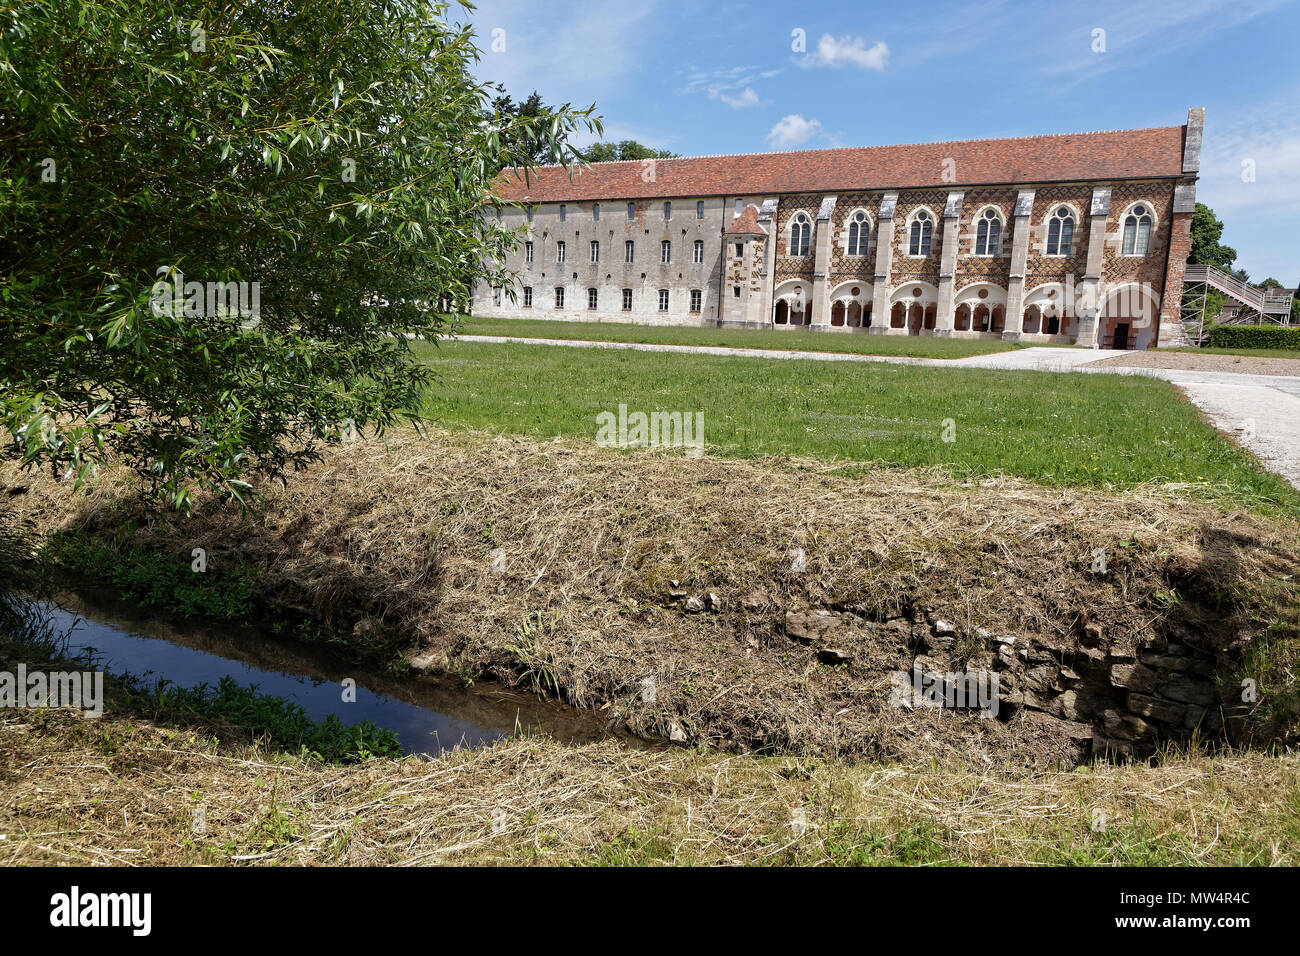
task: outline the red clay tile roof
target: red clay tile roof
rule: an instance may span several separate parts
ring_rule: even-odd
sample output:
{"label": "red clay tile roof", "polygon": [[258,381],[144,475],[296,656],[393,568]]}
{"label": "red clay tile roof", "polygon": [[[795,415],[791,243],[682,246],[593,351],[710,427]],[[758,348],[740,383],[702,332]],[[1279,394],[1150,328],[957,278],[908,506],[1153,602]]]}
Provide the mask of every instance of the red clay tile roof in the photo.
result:
{"label": "red clay tile roof", "polygon": [[757,206],[749,203],[743,210],[740,216],[736,217],[728,227],[724,230],[724,234],[731,235],[766,235],[766,231],[758,222],[759,211]]}
{"label": "red clay tile roof", "polygon": [[533,170],[528,184],[512,169],[500,174],[500,195],[507,200],[541,202],[811,192],[1011,184],[1179,177],[1182,172],[1184,126],[908,145],[794,151],[654,160],[654,182],[643,182],[643,160],[596,163],[584,170],[575,170],[572,180],[564,166],[547,166]]}

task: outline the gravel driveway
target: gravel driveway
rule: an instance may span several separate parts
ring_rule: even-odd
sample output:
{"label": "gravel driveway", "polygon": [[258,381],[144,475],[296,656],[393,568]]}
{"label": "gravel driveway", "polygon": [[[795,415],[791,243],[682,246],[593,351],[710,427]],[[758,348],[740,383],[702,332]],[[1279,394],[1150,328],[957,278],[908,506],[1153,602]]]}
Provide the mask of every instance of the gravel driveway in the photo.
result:
{"label": "gravel driveway", "polygon": [[1103,359],[1096,365],[1151,368],[1194,371],[1255,374],[1300,377],[1300,358],[1251,357],[1205,353],[1192,353],[1150,350],[1139,352],[1128,352],[1115,357]]}

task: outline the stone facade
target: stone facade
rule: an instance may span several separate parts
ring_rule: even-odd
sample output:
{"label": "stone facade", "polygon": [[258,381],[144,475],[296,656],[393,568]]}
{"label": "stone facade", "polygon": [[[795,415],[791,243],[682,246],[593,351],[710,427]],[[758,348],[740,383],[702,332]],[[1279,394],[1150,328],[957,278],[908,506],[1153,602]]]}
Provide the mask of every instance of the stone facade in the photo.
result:
{"label": "stone facade", "polygon": [[[1171,343],[1176,337],[1183,270],[1189,246],[1204,111],[1192,109],[1185,127],[1023,139],[656,161],[658,165],[619,163],[595,164],[575,186],[565,177],[537,175],[527,188],[508,185],[500,191],[509,204],[494,214],[525,237],[506,265],[517,275],[514,300],[502,290],[479,287],[472,306],[476,315],[982,338],[1133,348]],[[941,158],[937,173],[923,173],[925,157]],[[931,179],[930,183],[889,182],[892,175]],[[821,182],[846,188],[802,188]],[[876,180],[881,188],[856,188]]]}

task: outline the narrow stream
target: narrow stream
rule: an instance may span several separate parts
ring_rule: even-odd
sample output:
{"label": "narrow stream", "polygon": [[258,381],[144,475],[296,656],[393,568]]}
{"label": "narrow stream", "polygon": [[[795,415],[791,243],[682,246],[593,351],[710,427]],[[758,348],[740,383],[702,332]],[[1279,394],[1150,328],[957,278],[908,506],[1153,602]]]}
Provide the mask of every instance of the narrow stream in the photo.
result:
{"label": "narrow stream", "polygon": [[[485,681],[466,688],[459,680],[413,676],[389,677],[369,673],[326,649],[300,645],[248,628],[228,628],[160,620],[141,615],[129,605],[99,592],[77,591],[59,595],[55,604],[46,604],[60,633],[68,634],[68,652],[93,651],[97,668],[114,675],[129,673],[150,682],[165,680],[182,687],[217,683],[223,676],[293,702],[317,721],[333,714],[346,725],[369,721],[396,732],[406,752],[432,755],[453,748],[482,746],[517,733],[544,733],[564,743],[585,743],[607,736],[597,715]],[[344,702],[342,680],[355,679],[355,702]]]}

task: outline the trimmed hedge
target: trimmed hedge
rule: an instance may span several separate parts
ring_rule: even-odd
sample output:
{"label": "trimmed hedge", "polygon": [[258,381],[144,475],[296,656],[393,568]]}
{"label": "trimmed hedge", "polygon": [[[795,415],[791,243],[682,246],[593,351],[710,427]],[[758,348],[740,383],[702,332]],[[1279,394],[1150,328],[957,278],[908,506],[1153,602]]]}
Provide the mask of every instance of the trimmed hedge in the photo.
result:
{"label": "trimmed hedge", "polygon": [[1300,328],[1294,327],[1247,326],[1241,325],[1214,325],[1209,330],[1209,346],[1215,348],[1250,349],[1279,349],[1300,351]]}

